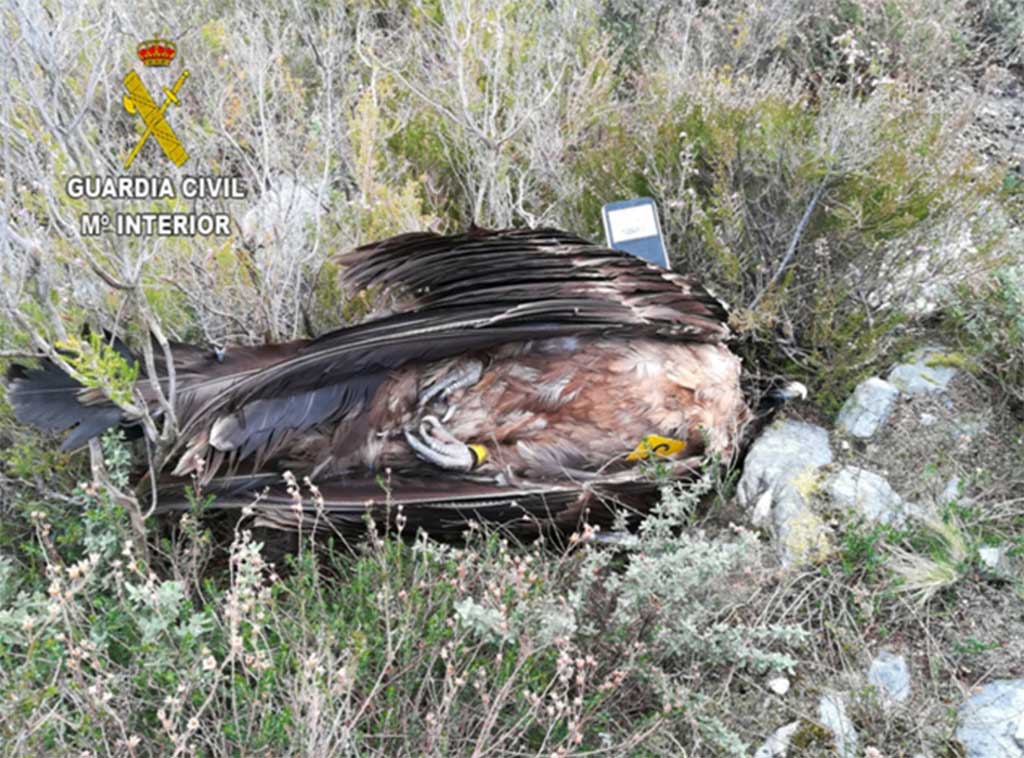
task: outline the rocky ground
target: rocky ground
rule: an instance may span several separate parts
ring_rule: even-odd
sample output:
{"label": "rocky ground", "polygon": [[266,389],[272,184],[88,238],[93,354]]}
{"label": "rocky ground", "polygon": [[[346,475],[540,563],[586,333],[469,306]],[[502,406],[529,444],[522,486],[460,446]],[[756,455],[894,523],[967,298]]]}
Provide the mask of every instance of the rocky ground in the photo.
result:
{"label": "rocky ground", "polygon": [[[838,753],[842,756],[944,755],[978,758],[1024,758],[1024,601],[1019,530],[1022,445],[1019,425],[966,370],[961,357],[936,343],[915,351],[885,374],[864,380],[846,402],[832,430],[793,416],[778,421],[754,445],[739,483],[738,501],[750,522],[768,535],[784,571],[811,577],[838,562],[849,575],[836,580],[833,592],[851,596],[816,603],[844,609],[845,617],[820,613],[822,646],[838,648],[815,677],[800,675],[767,682],[773,712],[757,757]],[[864,726],[875,721],[879,728],[868,733]]]}

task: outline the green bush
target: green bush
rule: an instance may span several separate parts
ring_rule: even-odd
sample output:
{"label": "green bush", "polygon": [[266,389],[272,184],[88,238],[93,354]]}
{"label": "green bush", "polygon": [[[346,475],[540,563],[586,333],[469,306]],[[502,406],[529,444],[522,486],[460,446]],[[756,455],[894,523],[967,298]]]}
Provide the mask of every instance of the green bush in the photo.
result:
{"label": "green bush", "polygon": [[1018,404],[1018,411],[1024,411],[1024,272],[1019,268],[1010,267],[999,270],[993,278],[975,286],[965,286],[960,289],[958,299],[950,311],[956,338],[960,339],[964,348],[1002,390]]}
{"label": "green bush", "polygon": [[982,33],[987,36],[987,40],[1003,63],[1020,65],[1024,60],[1024,7],[1013,0],[986,0],[978,5]]}
{"label": "green bush", "polygon": [[[779,79],[743,79],[720,69],[673,99],[667,83],[652,84],[640,112],[622,111],[605,131],[603,145],[581,155],[577,167],[588,189],[580,197],[580,216],[596,217],[602,204],[625,195],[653,195],[659,202],[665,234],[676,270],[698,273],[733,309],[733,320],[753,366],[794,375],[812,387],[822,407],[835,411],[857,381],[902,343],[907,323],[919,314],[921,301],[941,302],[960,278],[993,267],[1003,254],[994,231],[985,226],[985,203],[998,192],[998,169],[983,169],[950,131],[952,114],[938,113],[927,99],[894,85],[853,100],[840,90],[812,93]],[[966,246],[952,241],[971,228],[976,242]]]}
{"label": "green bush", "polygon": [[[565,754],[611,748],[627,753],[655,747],[667,735],[714,744],[719,754],[745,754],[744,742],[715,698],[716,673],[792,670],[792,653],[806,637],[800,627],[744,623],[730,616],[747,591],[724,590],[754,570],[759,550],[749,533],[730,541],[711,541],[699,532],[676,535],[699,495],[672,488],[633,546],[618,557],[591,544],[592,530],[576,535],[569,551],[511,544],[496,534],[476,527],[463,547],[438,545],[423,538],[376,537],[353,551],[308,544],[275,571],[248,528],[234,527],[225,568],[217,571],[213,543],[195,511],[178,519],[150,565],[134,550],[129,517],[103,490],[90,485],[75,493],[80,518],[32,513],[35,548],[0,561],[0,672],[6,691],[0,706],[0,735],[14,753],[64,754],[86,750],[141,754],[366,753],[394,755],[467,754],[482,746],[495,753]],[[111,482],[123,486],[128,464],[124,444],[109,436],[104,445]],[[707,687],[690,681],[694,668],[704,671]]]}

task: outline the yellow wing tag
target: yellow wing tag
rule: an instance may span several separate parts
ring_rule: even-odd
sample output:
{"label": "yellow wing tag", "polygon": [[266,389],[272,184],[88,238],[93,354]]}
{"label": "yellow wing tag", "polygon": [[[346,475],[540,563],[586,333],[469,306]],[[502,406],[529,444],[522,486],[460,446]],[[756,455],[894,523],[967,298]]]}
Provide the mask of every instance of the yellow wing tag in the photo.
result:
{"label": "yellow wing tag", "polygon": [[686,441],[651,434],[645,436],[632,452],[626,456],[626,461],[646,460],[651,452],[657,457],[673,457],[685,449]]}

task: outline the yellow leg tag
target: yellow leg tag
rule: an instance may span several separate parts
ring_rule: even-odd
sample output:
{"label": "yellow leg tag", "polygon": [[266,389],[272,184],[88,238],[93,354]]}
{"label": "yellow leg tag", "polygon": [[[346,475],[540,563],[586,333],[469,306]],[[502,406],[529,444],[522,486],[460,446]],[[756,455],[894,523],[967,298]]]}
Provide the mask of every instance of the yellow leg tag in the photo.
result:
{"label": "yellow leg tag", "polygon": [[468,444],[467,446],[474,455],[475,461],[474,467],[481,465],[486,461],[488,454],[486,447],[479,444]]}
{"label": "yellow leg tag", "polygon": [[626,461],[646,460],[652,451],[657,457],[672,457],[683,451],[686,446],[686,441],[655,435],[646,435],[633,451],[626,456]]}

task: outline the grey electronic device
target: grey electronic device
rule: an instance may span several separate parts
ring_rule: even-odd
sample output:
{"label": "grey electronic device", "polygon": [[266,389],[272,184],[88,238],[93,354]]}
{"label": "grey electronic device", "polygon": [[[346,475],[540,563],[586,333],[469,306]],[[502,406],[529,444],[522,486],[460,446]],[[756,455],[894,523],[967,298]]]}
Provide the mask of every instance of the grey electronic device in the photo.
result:
{"label": "grey electronic device", "polygon": [[653,199],[645,197],[607,203],[601,210],[606,242],[609,247],[627,252],[665,269],[669,269],[669,262],[660,226],[656,204]]}

